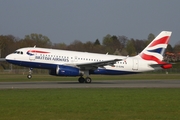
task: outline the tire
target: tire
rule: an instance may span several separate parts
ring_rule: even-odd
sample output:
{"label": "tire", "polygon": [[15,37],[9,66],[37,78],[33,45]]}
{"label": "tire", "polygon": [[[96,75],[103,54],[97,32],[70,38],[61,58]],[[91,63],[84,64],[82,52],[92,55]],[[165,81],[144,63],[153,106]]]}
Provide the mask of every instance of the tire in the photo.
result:
{"label": "tire", "polygon": [[81,77],[78,79],[79,83],[84,83],[85,81],[86,80],[82,77]]}
{"label": "tire", "polygon": [[91,78],[90,77],[86,77],[85,82],[87,83],[91,83]]}
{"label": "tire", "polygon": [[27,77],[29,79],[33,78],[32,77],[32,75],[28,74]]}

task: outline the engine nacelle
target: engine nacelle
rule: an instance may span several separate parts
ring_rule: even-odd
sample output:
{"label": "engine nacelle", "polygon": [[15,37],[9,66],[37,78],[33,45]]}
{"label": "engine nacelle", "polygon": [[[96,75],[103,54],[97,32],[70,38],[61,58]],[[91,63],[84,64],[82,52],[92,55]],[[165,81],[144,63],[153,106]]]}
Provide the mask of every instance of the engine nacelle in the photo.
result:
{"label": "engine nacelle", "polygon": [[79,76],[80,74],[80,70],[78,68],[69,66],[62,65],[58,65],[56,69],[54,70],[50,70],[49,74],[51,75],[60,76]]}

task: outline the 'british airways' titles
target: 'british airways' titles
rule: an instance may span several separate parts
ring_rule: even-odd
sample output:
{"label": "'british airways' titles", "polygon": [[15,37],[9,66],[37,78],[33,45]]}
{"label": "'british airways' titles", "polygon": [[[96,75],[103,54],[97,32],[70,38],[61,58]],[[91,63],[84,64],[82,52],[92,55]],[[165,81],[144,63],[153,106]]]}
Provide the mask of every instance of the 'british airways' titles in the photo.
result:
{"label": "'british airways' titles", "polygon": [[69,58],[64,58],[54,57],[40,56],[35,56],[35,59],[44,60],[57,61],[69,62]]}

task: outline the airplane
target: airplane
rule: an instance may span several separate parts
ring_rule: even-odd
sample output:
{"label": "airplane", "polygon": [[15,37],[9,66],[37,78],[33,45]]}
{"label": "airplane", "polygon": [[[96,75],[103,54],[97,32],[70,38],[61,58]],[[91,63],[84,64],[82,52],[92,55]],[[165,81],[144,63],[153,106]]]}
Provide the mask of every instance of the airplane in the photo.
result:
{"label": "airplane", "polygon": [[167,46],[172,32],[170,31],[162,31],[141,53],[137,55],[132,57],[122,56],[103,54],[83,52],[63,50],[45,48],[31,47],[21,48],[10,54],[5,57],[6,61],[12,64],[28,67],[30,68],[27,78],[32,79],[32,72],[33,68],[48,69],[50,75],[59,76],[80,76],[78,79],[79,83],[91,83],[92,81],[90,75],[93,74],[115,75],[134,74],[139,73],[161,69],[167,69],[172,68],[172,64],[163,61],[163,55],[165,50]]}

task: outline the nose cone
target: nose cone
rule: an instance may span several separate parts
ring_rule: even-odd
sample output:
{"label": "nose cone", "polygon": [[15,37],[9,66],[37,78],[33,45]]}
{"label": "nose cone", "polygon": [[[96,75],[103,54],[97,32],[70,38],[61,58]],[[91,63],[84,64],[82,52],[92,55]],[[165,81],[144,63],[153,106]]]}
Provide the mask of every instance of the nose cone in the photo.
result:
{"label": "nose cone", "polygon": [[10,55],[8,55],[4,58],[7,60],[5,61],[10,60]]}
{"label": "nose cone", "polygon": [[10,61],[14,59],[13,58],[11,54],[9,56],[8,54],[5,58],[6,61],[10,63],[12,62]]}

